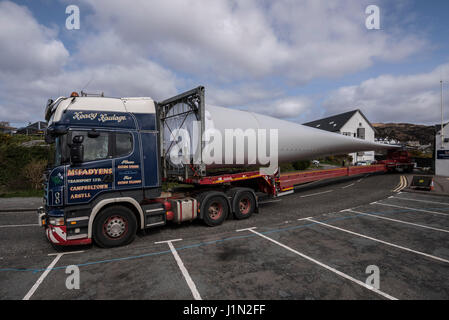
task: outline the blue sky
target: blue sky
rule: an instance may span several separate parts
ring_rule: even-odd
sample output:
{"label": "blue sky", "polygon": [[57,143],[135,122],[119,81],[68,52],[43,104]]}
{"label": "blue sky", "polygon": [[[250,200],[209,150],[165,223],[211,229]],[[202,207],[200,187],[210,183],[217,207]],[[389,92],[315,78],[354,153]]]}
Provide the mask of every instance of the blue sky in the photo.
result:
{"label": "blue sky", "polygon": [[[17,125],[42,119],[45,100],[81,89],[88,83],[87,91],[104,91],[107,96],[150,96],[157,100],[201,84],[206,86],[208,103],[258,112],[302,123],[325,116],[359,108],[374,122],[407,122],[431,124],[439,121],[439,81],[441,77],[449,85],[449,23],[447,17],[449,1],[410,1],[406,0],[372,1],[357,0],[323,1],[318,0],[290,1],[201,1],[189,0],[155,1],[82,0],[0,1],[0,120]],[[376,4],[380,10],[380,30],[367,30],[365,26],[365,7]],[[73,4],[80,7],[80,30],[66,30],[66,6]],[[449,103],[449,87],[445,88],[445,100]]]}

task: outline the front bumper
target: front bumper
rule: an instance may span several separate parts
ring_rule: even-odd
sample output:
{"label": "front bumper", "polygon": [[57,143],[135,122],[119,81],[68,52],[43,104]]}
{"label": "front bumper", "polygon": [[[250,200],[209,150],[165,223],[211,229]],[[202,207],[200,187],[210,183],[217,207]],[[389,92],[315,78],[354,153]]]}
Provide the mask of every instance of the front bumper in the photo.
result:
{"label": "front bumper", "polygon": [[44,208],[40,207],[38,211],[39,226],[45,227],[46,237],[52,244],[64,246],[83,245],[92,244],[92,239],[87,237],[74,239],[68,239],[67,234],[67,229],[65,225],[61,226],[55,226],[48,223],[49,220]]}

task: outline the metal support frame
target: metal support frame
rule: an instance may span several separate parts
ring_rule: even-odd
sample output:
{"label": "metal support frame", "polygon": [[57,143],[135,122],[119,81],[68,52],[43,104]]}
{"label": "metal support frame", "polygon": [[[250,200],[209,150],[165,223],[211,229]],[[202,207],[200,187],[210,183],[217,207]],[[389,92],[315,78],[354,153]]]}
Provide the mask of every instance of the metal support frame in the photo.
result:
{"label": "metal support frame", "polygon": [[[187,179],[192,176],[206,176],[206,168],[202,158],[202,151],[204,147],[204,142],[202,138],[205,128],[205,89],[202,85],[198,87],[157,103],[155,104],[159,115],[160,129],[160,153],[162,158],[163,174],[164,178],[174,177],[182,175]],[[196,159],[200,159],[199,163],[195,163],[188,166],[184,166],[182,169],[173,167],[168,160],[167,155],[173,143],[164,151],[164,132],[166,127],[171,133],[173,129],[168,126],[167,121],[173,117],[184,116],[181,127],[190,114],[194,115],[197,121],[200,121],[200,131],[198,135],[197,154],[195,155]],[[180,104],[187,106],[187,111],[183,111],[179,113],[173,113],[173,108]]]}

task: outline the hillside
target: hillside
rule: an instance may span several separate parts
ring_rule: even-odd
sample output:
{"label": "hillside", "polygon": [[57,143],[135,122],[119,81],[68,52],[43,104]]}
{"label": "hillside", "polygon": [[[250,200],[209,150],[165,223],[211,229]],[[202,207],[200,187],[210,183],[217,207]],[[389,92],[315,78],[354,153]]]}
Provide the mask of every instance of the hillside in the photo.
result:
{"label": "hillside", "polygon": [[374,123],[373,126],[378,132],[376,137],[381,138],[389,138],[398,140],[402,142],[411,141],[419,141],[421,145],[431,144],[434,139],[435,130],[433,126],[420,125],[407,123]]}

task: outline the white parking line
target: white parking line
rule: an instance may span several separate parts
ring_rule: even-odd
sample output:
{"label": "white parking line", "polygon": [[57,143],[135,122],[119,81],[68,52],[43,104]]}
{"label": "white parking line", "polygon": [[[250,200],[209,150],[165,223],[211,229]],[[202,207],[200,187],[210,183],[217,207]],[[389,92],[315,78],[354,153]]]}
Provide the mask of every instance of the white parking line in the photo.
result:
{"label": "white parking line", "polygon": [[354,185],[354,183],[350,184],[346,186],[342,187],[342,189],[344,189]]}
{"label": "white parking line", "polygon": [[35,226],[39,226],[39,224],[26,224],[22,225],[0,225],[0,228],[15,227],[22,227]]}
{"label": "white parking line", "polygon": [[415,226],[432,230],[439,231],[447,233],[449,233],[449,230],[442,229],[428,226],[414,223],[409,222],[401,220],[394,219],[386,217],[373,214],[370,214],[353,210],[349,209],[343,211],[351,212],[359,214],[373,217],[377,218],[391,221],[401,223]]}
{"label": "white parking line", "polygon": [[72,252],[58,253],[52,254],[48,254],[49,256],[56,255],[55,259],[50,264],[32,287],[28,292],[23,299],[24,300],[29,300],[31,297],[41,284],[49,273],[54,267],[61,257],[66,254],[79,253],[84,252],[82,251],[76,251]]}
{"label": "white parking line", "polygon": [[448,260],[438,257],[422,252],[418,251],[405,247],[388,242],[378,239],[371,237],[358,233],[345,229],[321,222],[310,218],[309,221],[341,231],[361,237],[374,241],[390,246],[414,253],[433,259],[437,260],[442,262],[449,263],[449,260]]}
{"label": "white parking line", "polygon": [[300,196],[300,197],[304,198],[302,197],[307,197],[323,194],[328,193],[333,191],[334,190],[329,190],[327,191],[316,193],[306,195]]}
{"label": "white parking line", "polygon": [[195,300],[202,300],[202,299],[193,281],[183,263],[172,243],[173,242],[177,241],[181,241],[183,239],[175,239],[173,240],[155,242],[155,244],[158,244],[167,243],[185,279],[190,289]]}
{"label": "white parking line", "polygon": [[340,276],[372,291],[388,299],[393,300],[398,300],[398,299],[390,295],[371,286],[367,285],[367,284],[348,275],[317,260],[297,251],[297,250],[291,248],[277,241],[258,232],[254,231],[255,227],[251,228],[237,230],[237,232],[245,231],[249,231],[280,246],[316,264]]}
{"label": "white parking line", "polygon": [[447,202],[440,202],[425,200],[412,199],[408,198],[399,197],[398,197],[393,196],[389,198],[392,198],[404,200],[420,202],[429,203],[437,204],[441,204],[449,206],[449,203]]}
{"label": "white parking line", "polygon": [[[65,255],[68,254],[83,253],[85,251],[80,250],[82,251],[76,251],[64,252],[61,254]],[[52,253],[48,254],[48,256],[54,256],[59,254],[61,253]]]}
{"label": "white parking line", "polygon": [[438,212],[421,209],[406,207],[396,205],[380,203],[378,202],[374,202],[370,204],[376,204],[386,206],[396,207],[398,208],[410,210],[416,211],[423,212],[440,215],[449,216],[449,214]]}

